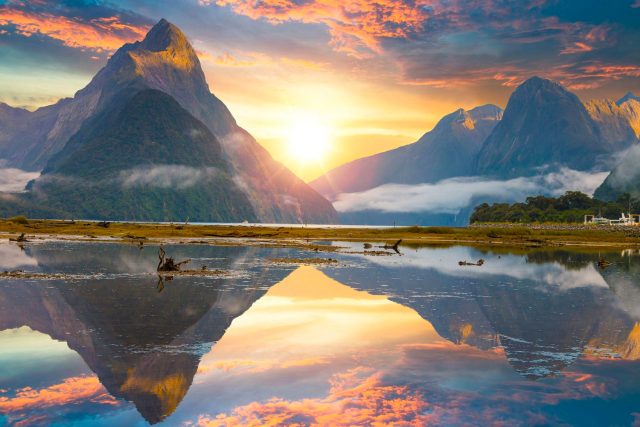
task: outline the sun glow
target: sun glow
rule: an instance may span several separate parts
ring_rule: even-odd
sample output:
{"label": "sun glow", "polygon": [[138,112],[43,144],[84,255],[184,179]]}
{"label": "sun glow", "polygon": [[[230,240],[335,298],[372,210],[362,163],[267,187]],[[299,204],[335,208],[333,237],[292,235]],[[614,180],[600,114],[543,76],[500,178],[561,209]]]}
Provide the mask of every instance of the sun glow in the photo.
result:
{"label": "sun glow", "polygon": [[331,148],[331,134],[330,127],[324,122],[316,116],[305,114],[299,114],[294,116],[290,126],[285,133],[288,156],[302,164],[321,163],[326,157]]}

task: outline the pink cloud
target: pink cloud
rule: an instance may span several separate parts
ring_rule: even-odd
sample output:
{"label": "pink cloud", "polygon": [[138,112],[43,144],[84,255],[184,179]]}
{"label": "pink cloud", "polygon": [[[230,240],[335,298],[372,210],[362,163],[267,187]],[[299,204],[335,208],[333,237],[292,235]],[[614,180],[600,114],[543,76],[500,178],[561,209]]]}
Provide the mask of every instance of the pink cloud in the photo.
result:
{"label": "pink cloud", "polygon": [[571,46],[569,46],[563,49],[560,53],[560,54],[564,55],[568,54],[572,54],[588,52],[593,50],[593,47],[590,46],[585,43],[581,42],[576,42]]}
{"label": "pink cloud", "polygon": [[81,376],[77,377],[66,378],[62,383],[56,384],[46,388],[38,389],[33,389],[29,387],[18,390],[13,397],[0,396],[0,412],[6,413],[19,412],[36,409],[50,408],[60,406],[77,403],[83,401],[89,400],[96,403],[110,405],[114,405],[118,403],[106,390],[95,376]]}
{"label": "pink cloud", "polygon": [[237,13],[256,19],[264,19],[273,24],[279,24],[289,21],[297,21],[305,23],[321,23],[328,27],[331,38],[330,44],[337,51],[342,52],[358,57],[363,57],[372,52],[377,53],[381,51],[380,38],[403,38],[420,30],[429,13],[425,7],[428,3],[424,0],[413,3],[391,0],[378,0],[373,2],[364,0],[341,1],[337,0],[313,0],[303,3],[292,0],[266,0],[258,2],[250,0],[216,0],[218,6],[229,6]]}
{"label": "pink cloud", "polygon": [[233,413],[220,415],[213,417],[204,415],[199,417],[198,425],[204,427],[232,426],[297,425],[311,424],[319,426],[384,425],[409,426],[425,425],[435,418],[428,403],[417,393],[404,386],[384,385],[379,374],[371,374],[366,368],[357,368],[332,377],[330,391],[326,397],[291,401],[279,398],[273,398],[265,402],[255,402],[234,409]]}
{"label": "pink cloud", "polygon": [[87,49],[98,52],[115,50],[124,44],[143,38],[148,30],[148,26],[140,26],[123,22],[118,16],[103,17],[86,20],[80,18],[60,16],[45,12],[35,12],[20,8],[22,2],[14,2],[0,9],[0,26],[12,25],[16,27],[16,31],[23,36],[30,37],[36,34],[41,34],[61,42],[65,45],[74,48]]}

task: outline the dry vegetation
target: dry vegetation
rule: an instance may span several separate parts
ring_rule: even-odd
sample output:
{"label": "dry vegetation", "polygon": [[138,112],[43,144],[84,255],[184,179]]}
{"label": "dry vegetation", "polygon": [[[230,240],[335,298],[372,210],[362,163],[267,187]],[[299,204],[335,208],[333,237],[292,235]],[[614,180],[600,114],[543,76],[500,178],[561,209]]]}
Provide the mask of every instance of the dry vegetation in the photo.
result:
{"label": "dry vegetation", "polygon": [[202,225],[182,224],[125,223],[118,222],[104,223],[83,221],[29,220],[19,219],[0,220],[0,233],[4,233],[7,238],[15,238],[23,232],[28,238],[53,236],[80,239],[110,239],[129,241],[139,244],[147,239],[195,243],[211,243],[217,240],[240,239],[259,241],[281,242],[321,240],[379,242],[393,242],[402,238],[402,246],[412,246],[460,243],[480,245],[530,246],[534,247],[567,245],[588,246],[640,246],[640,227],[600,227],[592,226],[545,224],[526,226],[499,224],[465,227],[399,227],[379,229],[373,228],[316,228]]}

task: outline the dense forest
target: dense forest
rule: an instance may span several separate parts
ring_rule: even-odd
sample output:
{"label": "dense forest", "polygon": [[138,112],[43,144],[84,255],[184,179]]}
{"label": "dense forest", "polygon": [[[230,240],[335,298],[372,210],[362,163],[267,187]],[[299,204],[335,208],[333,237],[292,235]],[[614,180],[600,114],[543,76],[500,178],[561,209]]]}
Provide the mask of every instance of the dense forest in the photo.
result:
{"label": "dense forest", "polygon": [[574,191],[569,191],[558,197],[536,196],[528,197],[524,203],[495,203],[491,205],[484,203],[475,207],[470,219],[470,223],[481,222],[506,222],[519,223],[542,222],[584,222],[584,215],[598,215],[611,219],[619,219],[622,212],[640,213],[640,199],[631,198],[626,192],[613,202],[606,202],[592,198],[582,192]]}

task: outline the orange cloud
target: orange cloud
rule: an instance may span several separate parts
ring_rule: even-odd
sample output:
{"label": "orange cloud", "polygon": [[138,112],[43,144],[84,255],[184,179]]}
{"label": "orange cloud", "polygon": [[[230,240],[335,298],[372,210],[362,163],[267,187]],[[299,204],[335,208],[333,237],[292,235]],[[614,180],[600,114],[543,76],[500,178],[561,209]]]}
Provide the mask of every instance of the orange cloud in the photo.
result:
{"label": "orange cloud", "polygon": [[420,30],[428,15],[425,1],[407,3],[403,1],[387,0],[378,0],[374,2],[363,0],[340,1],[336,0],[314,0],[306,2],[299,2],[292,0],[266,0],[258,2],[250,0],[216,0],[218,6],[229,6],[237,13],[256,19],[266,19],[269,23],[278,24],[289,21],[297,21],[307,23],[320,23],[328,26],[331,39],[331,45],[335,50],[359,57],[364,57],[373,52],[380,52],[379,38],[405,38],[411,34]]}
{"label": "orange cloud", "polygon": [[383,385],[379,374],[369,375],[364,368],[358,368],[334,376],[328,396],[324,398],[308,399],[293,401],[276,398],[263,402],[254,402],[235,409],[232,414],[221,414],[215,417],[200,416],[197,424],[202,427],[237,426],[313,425],[324,426],[379,425],[412,426],[424,425],[435,417],[429,405],[419,393],[411,391],[405,386]]}
{"label": "orange cloud", "polygon": [[27,410],[48,408],[76,403],[87,400],[96,403],[110,405],[114,405],[118,403],[106,390],[95,376],[79,376],[65,379],[62,383],[53,385],[49,387],[41,389],[33,389],[29,387],[18,390],[14,397],[0,397],[0,412],[4,413],[19,412]]}
{"label": "orange cloud", "polygon": [[572,54],[579,53],[588,52],[593,50],[593,47],[585,43],[581,42],[576,42],[571,46],[569,46],[563,49],[560,53],[561,54]]}
{"label": "orange cloud", "polygon": [[118,16],[95,18],[86,21],[79,18],[57,16],[43,12],[37,13],[13,7],[0,8],[0,26],[13,25],[19,34],[29,37],[35,34],[41,34],[60,41],[65,45],[74,48],[88,49],[98,52],[115,50],[125,43],[141,39],[146,33],[149,27],[123,23]]}

